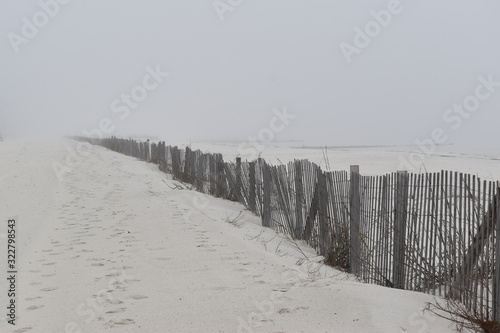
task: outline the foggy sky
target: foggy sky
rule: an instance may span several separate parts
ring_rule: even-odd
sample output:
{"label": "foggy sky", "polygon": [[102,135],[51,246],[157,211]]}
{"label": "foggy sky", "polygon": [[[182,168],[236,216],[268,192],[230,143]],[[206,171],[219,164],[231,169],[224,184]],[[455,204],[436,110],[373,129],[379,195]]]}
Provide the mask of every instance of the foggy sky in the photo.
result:
{"label": "foggy sky", "polygon": [[[450,109],[476,93],[481,78],[500,82],[500,2],[492,0],[476,1],[439,0],[402,1],[383,27],[372,14],[396,5],[392,1],[246,0],[221,0],[217,11],[212,0],[133,1],[129,0],[66,0],[54,7],[54,0],[41,1],[52,4],[53,15],[27,43],[18,44],[18,54],[12,44],[13,34],[23,37],[24,17],[33,24],[34,15],[43,20],[39,2],[31,0],[22,1],[0,0],[0,55],[0,132],[7,138],[71,135],[98,128],[103,119],[110,119],[116,135],[152,135],[168,140],[245,140],[269,127],[275,111],[285,109],[296,117],[274,137],[281,140],[302,140],[309,145],[374,145],[408,144],[431,138],[433,130],[441,128],[455,150],[465,146],[474,151],[499,153],[500,86],[486,98],[487,88],[480,89],[483,98],[477,108],[466,117]],[[160,83],[150,79],[145,82],[152,89],[135,108],[127,107],[121,98],[143,83],[150,70],[157,69],[170,74]],[[368,23],[380,29],[365,47],[352,54],[348,63],[341,46],[348,44],[355,47],[357,28],[363,31]]]}

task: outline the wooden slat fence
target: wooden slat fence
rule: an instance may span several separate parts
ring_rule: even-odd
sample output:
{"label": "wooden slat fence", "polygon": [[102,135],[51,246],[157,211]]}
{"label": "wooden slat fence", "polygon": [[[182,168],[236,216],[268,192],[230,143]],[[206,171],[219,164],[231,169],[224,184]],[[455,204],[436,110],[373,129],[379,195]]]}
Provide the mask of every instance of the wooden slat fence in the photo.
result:
{"label": "wooden slat fence", "polygon": [[[198,191],[228,200],[238,201],[262,219],[262,225],[284,233],[295,239],[305,241],[324,257],[326,263],[349,271],[368,283],[450,297],[458,300],[469,309],[490,319],[500,321],[500,244],[500,188],[498,182],[482,180],[473,175],[447,171],[419,174],[399,172],[378,176],[361,176],[358,166],[353,166],[350,171],[323,171],[319,166],[306,160],[296,160],[285,165],[270,166],[262,158],[248,162],[237,158],[235,162],[224,162],[221,154],[212,154],[169,146],[163,142],[155,143],[113,138],[91,141],[117,152],[159,165],[160,170],[171,174],[173,178],[192,185]],[[86,137],[76,139],[90,141]]]}

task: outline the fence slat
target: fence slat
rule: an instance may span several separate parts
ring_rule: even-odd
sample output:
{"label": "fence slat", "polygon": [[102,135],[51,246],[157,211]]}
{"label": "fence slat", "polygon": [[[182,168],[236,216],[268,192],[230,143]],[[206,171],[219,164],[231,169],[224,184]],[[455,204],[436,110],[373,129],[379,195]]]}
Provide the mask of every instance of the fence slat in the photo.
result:
{"label": "fence slat", "polygon": [[350,223],[350,262],[351,272],[355,274],[359,274],[360,268],[359,269],[360,247],[360,209],[361,205],[360,196],[360,181],[359,166],[351,166],[350,170],[351,174],[350,179]]}

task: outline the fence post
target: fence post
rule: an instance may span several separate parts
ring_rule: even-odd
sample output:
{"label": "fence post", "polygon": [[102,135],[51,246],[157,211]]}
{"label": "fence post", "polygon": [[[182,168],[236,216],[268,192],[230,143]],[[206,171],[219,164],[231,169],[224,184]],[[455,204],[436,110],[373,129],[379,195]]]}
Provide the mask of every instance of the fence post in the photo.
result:
{"label": "fence post", "polygon": [[166,165],[165,163],[166,172],[172,173],[172,148],[169,144],[169,146],[165,146],[165,159]]}
{"label": "fence post", "polygon": [[215,155],[213,154],[209,154],[208,156],[209,170],[209,179],[210,183],[209,190],[209,194],[216,196],[217,188],[217,173]]}
{"label": "fence post", "polygon": [[160,141],[158,145],[158,158],[159,170],[163,172],[167,171],[166,170],[165,165],[165,143]]}
{"label": "fence post", "polygon": [[226,200],[231,200],[232,188],[232,184],[233,185],[230,180],[231,175],[232,176],[230,168],[230,163],[226,162],[222,162],[221,164],[221,168],[223,171],[223,183],[222,181],[223,189],[223,194],[222,198]]}
{"label": "fence post", "polygon": [[303,183],[302,176],[303,178],[302,161],[295,161],[295,196],[296,194],[295,203],[295,216],[296,214],[295,237],[297,239],[302,239],[303,221],[303,208],[304,194]]}
{"label": "fence post", "polygon": [[395,199],[394,230],[393,257],[393,282],[394,288],[400,289],[404,289],[405,285],[405,257],[406,235],[406,228],[408,208],[409,176],[406,171],[398,171],[396,177]]}
{"label": "fence post", "polygon": [[361,252],[360,223],[360,210],[361,206],[360,189],[360,182],[359,165],[350,165],[350,195],[349,199],[350,213],[350,266],[351,272],[357,275],[360,273],[360,256]]}
{"label": "fence post", "polygon": [[171,150],[172,156],[172,172],[175,180],[176,179],[182,179],[181,170],[181,164],[180,151],[177,146],[173,146]]}
{"label": "fence post", "polygon": [[318,219],[320,231],[320,247],[321,255],[328,257],[328,253],[330,246],[330,232],[328,227],[327,210],[328,200],[328,196],[326,178],[326,174],[319,167],[318,169],[318,215],[319,219]]}
{"label": "fence post", "polygon": [[494,208],[494,215],[495,219],[494,226],[496,234],[495,263],[495,272],[493,280],[493,315],[493,321],[500,321],[500,187],[497,187],[495,197],[493,198],[495,210]]}
{"label": "fence post", "polygon": [[221,154],[217,154],[216,157],[217,180],[217,189],[216,196],[219,197],[224,197],[226,185],[226,181],[224,167],[224,162]]}
{"label": "fence post", "polygon": [[262,165],[263,179],[263,190],[264,194],[263,199],[263,206],[262,225],[265,227],[271,227],[271,202],[272,180],[270,166],[263,160],[261,164]]}
{"label": "fence post", "polygon": [[160,160],[161,158],[162,166],[162,170],[163,172],[167,172],[167,163],[166,146],[165,141],[163,141],[161,145]]}
{"label": "fence post", "polygon": [[257,213],[256,208],[256,188],[255,167],[255,162],[250,162],[249,165],[249,187],[250,185],[249,192],[249,205],[250,211],[254,212],[252,213]]}
{"label": "fence post", "polygon": [[156,146],[156,145],[157,144],[153,143],[151,144],[150,145],[150,160],[148,162],[156,163],[155,162]]}
{"label": "fence post", "polygon": [[154,160],[154,163],[159,165],[160,163],[160,155],[161,147],[161,143],[160,141],[157,145],[155,142],[155,151],[153,156]]}
{"label": "fence post", "polygon": [[189,176],[190,174],[189,169],[190,171],[191,161],[191,151],[190,147],[186,147],[185,152],[184,167],[182,179],[185,182],[190,184],[191,182],[191,180]]}
{"label": "fence post", "polygon": [[196,170],[196,164],[198,155],[197,154],[195,151],[191,151],[191,156],[189,170],[189,174],[190,184],[194,185],[195,186],[197,185]]}
{"label": "fence post", "polygon": [[147,163],[151,162],[151,158],[150,145],[149,138],[145,144],[145,159]]}
{"label": "fence post", "polygon": [[197,190],[204,193],[204,186],[206,178],[205,173],[206,157],[205,153],[204,155],[201,151],[198,151],[198,155],[197,174]]}
{"label": "fence post", "polygon": [[236,179],[236,187],[235,191],[236,193],[236,197],[240,203],[244,204],[244,201],[242,193],[242,176],[241,171],[242,173],[241,162],[241,157],[237,157],[236,160],[236,167],[235,171]]}

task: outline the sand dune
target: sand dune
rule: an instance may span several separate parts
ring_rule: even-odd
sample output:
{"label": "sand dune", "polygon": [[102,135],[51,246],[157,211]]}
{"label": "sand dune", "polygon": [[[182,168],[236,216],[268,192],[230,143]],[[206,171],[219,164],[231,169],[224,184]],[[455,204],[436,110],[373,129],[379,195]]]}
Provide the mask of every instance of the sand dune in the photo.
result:
{"label": "sand dune", "polygon": [[[151,165],[97,147],[87,156],[77,156],[60,182],[53,169],[54,162],[68,165],[68,148],[76,150],[76,143],[71,141],[46,142],[4,142],[0,144],[0,209],[2,221],[16,215],[19,221],[18,232],[19,269],[17,318],[15,327],[2,320],[0,327],[1,332],[333,332],[447,332],[449,323],[420,311],[425,303],[432,300],[431,296],[358,283],[354,277],[323,265],[312,249],[303,244],[296,244],[270,230],[261,227],[258,219],[247,212],[238,204],[209,197],[184,189],[175,189],[174,182]],[[0,285],[1,295],[5,295],[7,284],[3,279]],[[6,271],[3,244],[1,270]],[[6,305],[7,298],[2,296],[1,302]]]}

